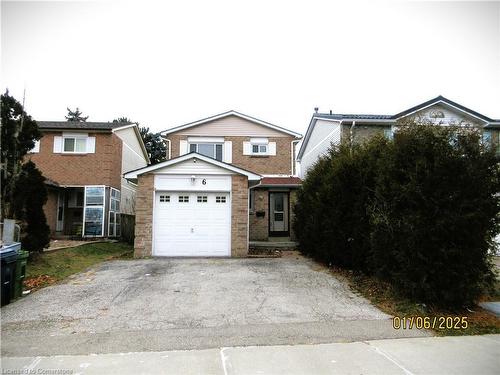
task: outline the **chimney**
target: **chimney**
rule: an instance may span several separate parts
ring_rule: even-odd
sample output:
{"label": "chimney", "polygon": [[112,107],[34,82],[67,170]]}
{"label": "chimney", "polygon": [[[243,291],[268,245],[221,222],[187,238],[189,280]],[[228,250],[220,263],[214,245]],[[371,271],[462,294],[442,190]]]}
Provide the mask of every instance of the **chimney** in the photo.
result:
{"label": "chimney", "polygon": [[319,109],[320,108],[316,107],[314,109],[315,113],[318,113]]}
{"label": "chimney", "polygon": [[332,110],[329,111],[330,115],[332,115]]}

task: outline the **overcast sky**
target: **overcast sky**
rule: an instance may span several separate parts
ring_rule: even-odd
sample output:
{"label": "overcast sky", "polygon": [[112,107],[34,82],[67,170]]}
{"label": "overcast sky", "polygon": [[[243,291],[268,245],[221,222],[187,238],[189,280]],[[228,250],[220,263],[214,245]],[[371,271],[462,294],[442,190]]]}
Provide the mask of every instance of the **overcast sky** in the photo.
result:
{"label": "overcast sky", "polygon": [[2,91],[6,88],[20,100],[26,87],[26,109],[37,120],[64,120],[67,107],[79,107],[93,121],[109,121],[118,116],[126,116],[157,131],[233,109],[291,129],[304,134],[314,107],[318,106],[323,112],[393,114],[441,94],[489,117],[500,118],[500,3],[432,2],[351,2],[335,3],[331,1],[212,1],[134,2],[1,2],[1,53]]}

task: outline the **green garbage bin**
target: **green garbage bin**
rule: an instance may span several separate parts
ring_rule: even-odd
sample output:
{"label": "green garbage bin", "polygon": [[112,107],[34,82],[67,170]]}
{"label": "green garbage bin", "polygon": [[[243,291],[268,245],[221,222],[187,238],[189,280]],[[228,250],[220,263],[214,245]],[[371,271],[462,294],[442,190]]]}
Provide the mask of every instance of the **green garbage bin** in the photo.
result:
{"label": "green garbage bin", "polygon": [[25,276],[26,272],[27,260],[30,252],[20,250],[18,253],[18,257],[16,263],[15,281],[14,294],[14,298],[18,298],[22,296],[23,288],[23,283]]}

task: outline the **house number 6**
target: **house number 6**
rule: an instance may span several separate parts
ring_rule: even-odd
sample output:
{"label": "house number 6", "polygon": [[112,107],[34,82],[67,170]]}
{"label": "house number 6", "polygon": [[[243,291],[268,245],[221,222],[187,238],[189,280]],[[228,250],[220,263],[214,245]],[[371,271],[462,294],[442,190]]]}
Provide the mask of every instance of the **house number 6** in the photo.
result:
{"label": "house number 6", "polygon": [[202,182],[203,185],[206,185],[207,181],[206,183],[206,179],[203,179]]}

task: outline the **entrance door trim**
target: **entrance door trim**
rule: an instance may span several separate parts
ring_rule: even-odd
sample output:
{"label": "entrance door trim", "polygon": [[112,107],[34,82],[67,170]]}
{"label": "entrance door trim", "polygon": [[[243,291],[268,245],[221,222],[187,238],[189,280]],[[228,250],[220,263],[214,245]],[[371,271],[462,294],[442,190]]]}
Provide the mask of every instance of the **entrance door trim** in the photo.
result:
{"label": "entrance door trim", "polygon": [[[290,235],[290,191],[278,191],[274,190],[272,191],[268,191],[268,233],[269,237],[289,237]],[[286,194],[287,196],[287,206],[288,204],[287,221],[288,225],[287,226],[288,230],[286,231],[282,231],[278,232],[276,231],[271,231],[271,200],[270,198],[272,193],[279,193]]]}

